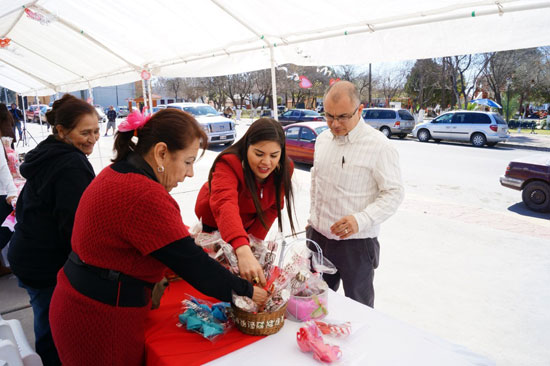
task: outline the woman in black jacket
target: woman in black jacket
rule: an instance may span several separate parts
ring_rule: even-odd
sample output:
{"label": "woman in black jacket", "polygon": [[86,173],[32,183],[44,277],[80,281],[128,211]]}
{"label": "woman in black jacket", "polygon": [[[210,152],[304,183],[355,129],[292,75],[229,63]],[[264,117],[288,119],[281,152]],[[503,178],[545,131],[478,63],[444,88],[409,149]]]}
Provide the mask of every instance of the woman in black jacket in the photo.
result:
{"label": "woman in black jacket", "polygon": [[56,275],[66,261],[71,250],[71,240],[74,218],[81,195],[95,176],[93,169],[87,158],[99,137],[98,115],[93,106],[66,93],[61,99],[54,102],[52,110],[46,114],[47,121],[52,127],[53,133],[26,155],[25,162],[20,166],[20,171],[27,181],[17,201],[16,212],[17,222],[8,253],[8,257],[12,270],[19,280],[20,286],[26,289],[29,294],[34,316],[34,327],[37,353],[41,356],[44,365],[55,365],[60,364],[51,334],[48,317],[51,297],[56,284]]}

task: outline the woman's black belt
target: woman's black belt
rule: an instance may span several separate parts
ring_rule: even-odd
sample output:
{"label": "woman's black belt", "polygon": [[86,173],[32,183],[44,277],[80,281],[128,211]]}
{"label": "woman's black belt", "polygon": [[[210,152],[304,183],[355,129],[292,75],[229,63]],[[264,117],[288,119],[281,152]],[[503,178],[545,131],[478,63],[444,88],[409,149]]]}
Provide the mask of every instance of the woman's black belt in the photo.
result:
{"label": "woman's black belt", "polygon": [[218,228],[207,225],[203,223],[202,226],[202,231],[206,233],[211,233],[218,230]]}
{"label": "woman's black belt", "polygon": [[64,271],[69,281],[75,290],[88,297],[108,305],[123,307],[140,307],[147,306],[151,299],[153,284],[113,270],[97,267],[83,262],[75,252],[71,252],[67,261],[64,266]]}

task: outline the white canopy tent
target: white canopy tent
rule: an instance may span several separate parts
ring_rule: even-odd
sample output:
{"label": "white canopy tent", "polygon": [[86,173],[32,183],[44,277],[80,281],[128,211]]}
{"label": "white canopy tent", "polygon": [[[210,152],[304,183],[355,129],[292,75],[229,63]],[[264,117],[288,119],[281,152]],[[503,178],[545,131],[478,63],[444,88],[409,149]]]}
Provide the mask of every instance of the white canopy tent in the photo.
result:
{"label": "white canopy tent", "polygon": [[[322,66],[416,59],[550,45],[550,1],[532,0],[467,1],[455,0],[387,1],[369,0],[199,0],[191,1],[155,0],[93,0],[85,1],[63,0],[0,0],[0,38],[10,38],[9,46],[0,48],[0,85],[24,95],[44,95],[132,82],[140,79],[141,70],[148,70],[155,76],[180,77],[223,75],[275,67],[287,63]],[[271,72],[275,96],[275,75]]]}

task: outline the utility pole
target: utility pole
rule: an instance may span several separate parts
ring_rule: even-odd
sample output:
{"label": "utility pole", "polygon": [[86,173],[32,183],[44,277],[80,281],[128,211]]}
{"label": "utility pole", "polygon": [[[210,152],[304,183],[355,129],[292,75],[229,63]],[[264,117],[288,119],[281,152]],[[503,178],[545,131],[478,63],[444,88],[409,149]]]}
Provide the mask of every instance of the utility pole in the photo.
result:
{"label": "utility pole", "polygon": [[369,63],[369,95],[368,99],[369,107],[372,107],[372,102],[371,95],[372,88],[371,80],[372,82],[371,67],[371,63]]}

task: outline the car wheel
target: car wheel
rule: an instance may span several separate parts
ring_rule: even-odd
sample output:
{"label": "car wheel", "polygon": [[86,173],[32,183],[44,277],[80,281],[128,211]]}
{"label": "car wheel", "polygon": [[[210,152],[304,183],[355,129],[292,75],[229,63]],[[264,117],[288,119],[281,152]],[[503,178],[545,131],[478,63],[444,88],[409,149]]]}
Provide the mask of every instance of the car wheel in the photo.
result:
{"label": "car wheel", "polygon": [[400,134],[399,137],[399,139],[405,139],[407,135],[408,134]]}
{"label": "car wheel", "polygon": [[391,132],[389,128],[387,127],[383,127],[379,129],[381,130],[380,131],[388,138],[392,137],[391,136]]}
{"label": "car wheel", "polygon": [[471,140],[472,145],[478,147],[482,147],[485,145],[487,141],[485,135],[484,135],[481,133],[476,133],[472,135]]}
{"label": "car wheel", "polygon": [[546,183],[539,181],[533,181],[526,185],[522,192],[522,199],[529,209],[539,212],[545,212],[550,211],[550,186]]}
{"label": "car wheel", "polygon": [[420,142],[428,142],[431,136],[429,131],[426,129],[422,129],[417,133],[417,137]]}
{"label": "car wheel", "polygon": [[492,147],[496,146],[498,142],[487,142],[487,146]]}

